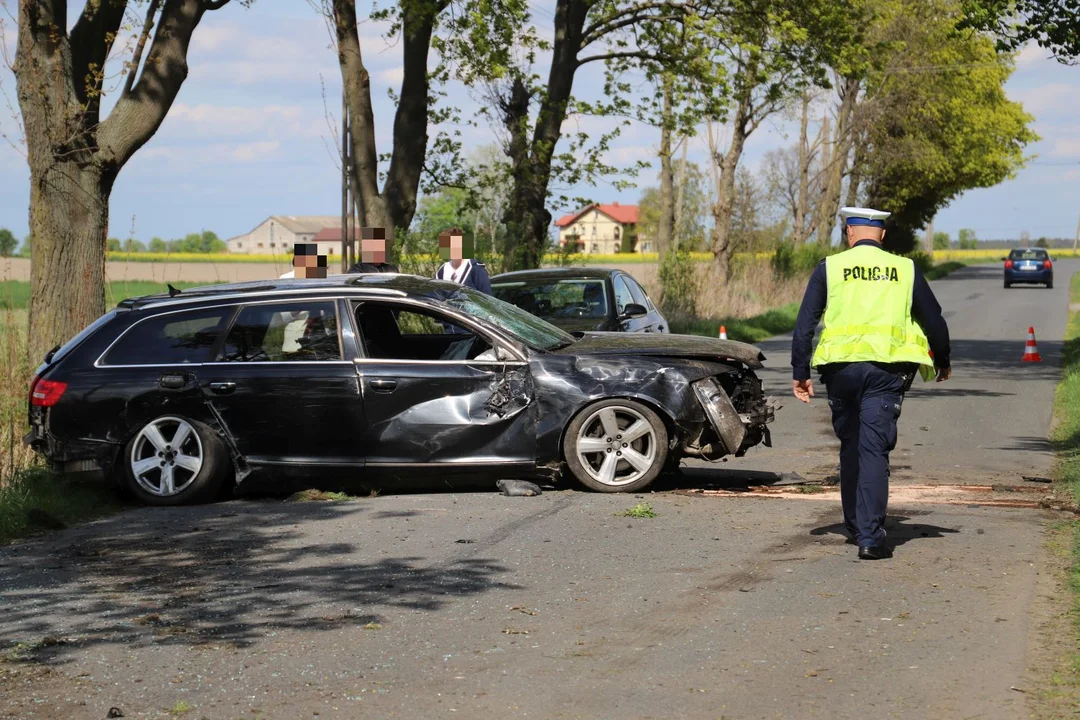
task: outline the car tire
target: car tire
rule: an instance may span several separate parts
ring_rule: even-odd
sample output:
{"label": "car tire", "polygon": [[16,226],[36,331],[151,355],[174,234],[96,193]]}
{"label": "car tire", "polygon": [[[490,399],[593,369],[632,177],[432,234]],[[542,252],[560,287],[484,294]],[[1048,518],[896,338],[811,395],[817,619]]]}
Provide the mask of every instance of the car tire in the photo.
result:
{"label": "car tire", "polygon": [[1049,289],[1053,289],[1054,284],[1052,279],[1046,284],[1046,288]]}
{"label": "car tire", "polygon": [[125,447],[120,459],[126,489],[140,501],[149,505],[170,506],[206,503],[214,500],[222,488],[230,468],[228,451],[219,435],[205,424],[179,416],[161,416],[139,428]]}
{"label": "car tire", "polygon": [[1004,281],[1004,288],[1006,289],[1010,289],[1011,287],[1011,283],[1007,281]]}
{"label": "car tire", "polygon": [[[668,432],[664,421],[652,409],[637,401],[622,399],[609,399],[592,403],[580,411],[568,425],[564,443],[564,457],[570,471],[578,481],[590,489],[601,492],[636,492],[649,485],[664,470],[668,456]],[[622,438],[621,434],[628,431],[635,437]]]}

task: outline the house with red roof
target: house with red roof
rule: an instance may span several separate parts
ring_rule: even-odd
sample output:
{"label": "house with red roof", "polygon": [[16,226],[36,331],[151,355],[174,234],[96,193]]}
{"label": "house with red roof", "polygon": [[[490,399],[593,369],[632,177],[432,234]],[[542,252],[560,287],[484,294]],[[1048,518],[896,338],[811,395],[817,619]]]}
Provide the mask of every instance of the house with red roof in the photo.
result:
{"label": "house with red roof", "polygon": [[635,205],[622,205],[616,202],[609,204],[592,204],[576,212],[559,218],[555,223],[559,230],[559,244],[561,248],[569,244],[579,252],[585,254],[614,254],[622,251],[624,239],[629,239],[631,251],[642,251],[637,246],[637,226],[639,215],[639,207]]}

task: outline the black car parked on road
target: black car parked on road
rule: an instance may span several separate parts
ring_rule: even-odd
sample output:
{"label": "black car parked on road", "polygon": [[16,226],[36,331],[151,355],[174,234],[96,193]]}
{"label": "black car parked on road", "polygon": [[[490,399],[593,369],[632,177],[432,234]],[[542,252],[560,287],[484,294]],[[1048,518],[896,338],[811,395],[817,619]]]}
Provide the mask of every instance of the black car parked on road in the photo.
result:
{"label": "black car parked on road", "polygon": [[740,343],[677,335],[569,334],[507,303],[458,285],[404,275],[384,274],[223,285],[126,300],[45,359],[31,384],[29,444],[62,471],[105,470],[148,504],[178,504],[208,500],[229,482],[288,481],[288,485],[335,479],[369,488],[411,479],[436,487],[483,478],[530,477],[555,480],[566,468],[585,485],[599,491],[638,491],[684,455],[716,459],[768,441],[767,423],[774,417],[755,373],[764,357],[756,347]]}
{"label": "black car parked on road", "polygon": [[598,268],[553,268],[504,273],[491,278],[493,292],[496,297],[521,308],[567,331],[669,332],[668,323],[636,280],[624,271]]}

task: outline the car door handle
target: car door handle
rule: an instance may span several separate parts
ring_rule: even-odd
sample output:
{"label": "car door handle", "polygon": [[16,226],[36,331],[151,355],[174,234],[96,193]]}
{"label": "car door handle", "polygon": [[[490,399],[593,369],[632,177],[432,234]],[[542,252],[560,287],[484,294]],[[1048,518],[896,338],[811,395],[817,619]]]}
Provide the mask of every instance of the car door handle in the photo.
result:
{"label": "car door handle", "polygon": [[397,386],[397,381],[390,379],[374,379],[369,381],[369,385],[375,392],[392,392]]}
{"label": "car door handle", "polygon": [[209,389],[216,394],[227,394],[232,393],[235,389],[237,385],[233,382],[213,382],[209,384]]}

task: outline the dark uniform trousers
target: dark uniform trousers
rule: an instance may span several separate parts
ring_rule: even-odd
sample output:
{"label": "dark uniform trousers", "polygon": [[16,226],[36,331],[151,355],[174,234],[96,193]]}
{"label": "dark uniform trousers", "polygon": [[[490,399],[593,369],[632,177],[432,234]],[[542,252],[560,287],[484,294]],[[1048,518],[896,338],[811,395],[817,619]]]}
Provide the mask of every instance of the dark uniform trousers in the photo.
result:
{"label": "dark uniform trousers", "polygon": [[840,479],[844,524],[860,546],[878,545],[884,542],[889,483],[889,454],[895,447],[897,440],[897,425],[905,392],[910,383],[911,367],[865,362],[824,365],[821,372],[830,405],[834,430],[841,444],[840,457]]}

